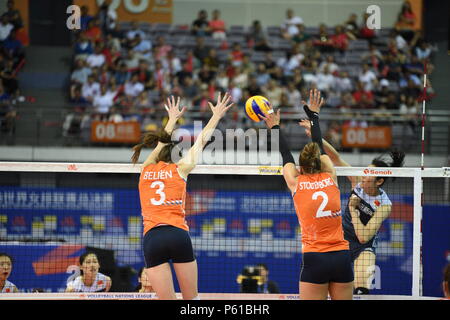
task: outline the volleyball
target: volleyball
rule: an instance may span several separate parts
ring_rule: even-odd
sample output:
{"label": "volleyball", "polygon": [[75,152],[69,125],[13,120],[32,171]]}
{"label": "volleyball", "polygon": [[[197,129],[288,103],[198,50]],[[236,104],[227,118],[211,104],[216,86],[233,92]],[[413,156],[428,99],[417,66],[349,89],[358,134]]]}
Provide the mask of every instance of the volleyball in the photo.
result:
{"label": "volleyball", "polygon": [[262,120],[257,116],[265,116],[273,112],[272,106],[268,99],[263,96],[253,96],[246,100],[245,109],[246,115],[252,120],[256,122],[258,122]]}

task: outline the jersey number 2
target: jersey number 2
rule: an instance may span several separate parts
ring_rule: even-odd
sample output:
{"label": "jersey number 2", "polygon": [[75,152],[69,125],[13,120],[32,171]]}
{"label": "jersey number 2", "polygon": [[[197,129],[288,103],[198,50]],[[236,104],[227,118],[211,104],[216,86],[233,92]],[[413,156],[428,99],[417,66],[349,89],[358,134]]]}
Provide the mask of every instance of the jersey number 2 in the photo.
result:
{"label": "jersey number 2", "polygon": [[325,192],[321,191],[316,191],[312,196],[312,200],[317,200],[318,196],[322,198],[322,202],[319,207],[316,214],[316,218],[326,217],[331,216],[332,213],[331,210],[328,210],[324,211],[325,208],[328,203],[328,196]]}
{"label": "jersey number 2", "polygon": [[163,191],[165,186],[163,182],[159,181],[154,181],[151,185],[150,187],[152,188],[156,188],[157,186],[156,195],[157,193],[160,197],[159,201],[154,198],[151,199],[151,204],[159,206],[159,205],[163,204],[166,198],[166,196],[164,192]]}

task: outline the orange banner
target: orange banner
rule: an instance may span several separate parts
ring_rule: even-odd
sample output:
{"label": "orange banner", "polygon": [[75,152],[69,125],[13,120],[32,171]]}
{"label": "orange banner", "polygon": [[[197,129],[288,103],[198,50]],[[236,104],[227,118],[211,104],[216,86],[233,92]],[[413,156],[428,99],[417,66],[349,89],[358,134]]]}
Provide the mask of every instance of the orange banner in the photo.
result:
{"label": "orange banner", "polygon": [[387,148],[391,147],[392,143],[392,131],[390,127],[369,127],[365,128],[357,127],[343,127],[342,142],[342,146],[345,147],[370,148]]}
{"label": "orange banner", "polygon": [[[115,9],[118,17],[117,21],[133,21],[155,23],[172,23],[173,0],[111,0],[111,8]],[[88,0],[74,0],[72,4],[80,6],[87,6],[89,9],[89,14],[92,16],[97,14],[99,6],[98,3],[102,3],[104,1]]]}
{"label": "orange banner", "polygon": [[93,121],[91,128],[91,142],[100,142],[123,143],[134,143],[139,142],[141,135],[140,123],[134,121],[122,122],[114,123],[116,122],[111,122]]}

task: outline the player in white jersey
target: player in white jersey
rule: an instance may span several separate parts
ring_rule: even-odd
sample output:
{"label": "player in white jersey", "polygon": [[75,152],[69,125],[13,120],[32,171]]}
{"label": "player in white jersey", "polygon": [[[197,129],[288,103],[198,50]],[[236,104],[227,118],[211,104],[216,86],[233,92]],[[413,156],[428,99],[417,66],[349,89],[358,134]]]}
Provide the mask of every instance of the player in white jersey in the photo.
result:
{"label": "player in white jersey", "polygon": [[12,270],[12,257],[9,255],[5,253],[0,253],[0,293],[14,293],[18,292],[18,290],[16,286],[11,282],[7,280]]}
{"label": "player in white jersey", "polygon": [[110,290],[112,282],[109,277],[99,272],[100,266],[97,256],[93,253],[87,252],[80,256],[79,262],[80,266],[81,275],[77,277],[73,280],[68,282],[66,292],[107,292]]}

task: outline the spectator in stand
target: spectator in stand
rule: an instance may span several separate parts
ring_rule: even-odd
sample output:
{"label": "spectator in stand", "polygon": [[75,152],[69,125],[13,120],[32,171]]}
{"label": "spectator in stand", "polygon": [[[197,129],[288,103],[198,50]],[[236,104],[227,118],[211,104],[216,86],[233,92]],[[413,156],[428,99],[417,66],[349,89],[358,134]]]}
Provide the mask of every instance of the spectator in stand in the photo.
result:
{"label": "spectator in stand", "polygon": [[412,74],[416,75],[419,77],[421,77],[423,75],[424,71],[424,64],[420,61],[418,57],[414,55],[411,55],[411,57],[410,61],[404,64],[404,69]]}
{"label": "spectator in stand", "polygon": [[257,69],[256,76],[256,80],[257,84],[261,87],[264,87],[268,83],[271,78],[269,73],[267,72],[266,67],[264,63],[259,63]]}
{"label": "spectator in stand", "polygon": [[161,61],[162,59],[166,59],[166,58],[168,54],[172,49],[172,46],[168,44],[166,44],[165,39],[163,36],[158,36],[156,40],[155,53],[155,59]]}
{"label": "spectator in stand", "polygon": [[270,79],[266,87],[263,88],[263,92],[265,97],[271,102],[273,106],[278,106],[280,103],[281,99],[281,95],[283,91],[283,90],[274,79]]}
{"label": "spectator in stand", "polygon": [[137,75],[138,78],[138,82],[144,84],[145,89],[149,89],[152,85],[153,81],[153,75],[151,71],[150,70],[148,62],[145,60],[141,60],[140,62],[137,70],[133,72],[133,75]]}
{"label": "spectator in stand", "polygon": [[103,50],[103,46],[102,44],[98,44],[95,46],[94,53],[89,55],[88,54],[86,61],[88,65],[92,68],[97,67],[101,67],[106,61],[105,57],[102,52]]}
{"label": "spectator in stand", "polygon": [[402,87],[401,90],[402,93],[408,96],[411,96],[415,98],[416,99],[418,98],[422,91],[422,90],[421,86],[416,84],[413,79],[410,78],[407,82],[407,83],[406,87]]}
{"label": "spectator in stand", "polygon": [[390,92],[388,95],[388,97],[385,105],[388,110],[397,111],[399,110],[399,100],[397,96],[394,92]]}
{"label": "spectator in stand", "polygon": [[82,86],[82,97],[89,101],[93,101],[94,97],[100,93],[100,85],[96,80],[93,75],[89,75],[88,77],[88,81]]}
{"label": "spectator in stand", "polygon": [[220,18],[220,11],[217,9],[212,12],[212,18],[209,22],[209,28],[213,39],[224,40],[226,39],[226,31],[225,22],[221,19]]}
{"label": "spectator in stand", "polygon": [[295,110],[300,111],[301,111],[301,94],[299,90],[296,87],[294,82],[290,81],[287,85],[286,91],[287,97],[289,103]]}
{"label": "spectator in stand", "polygon": [[412,7],[409,1],[405,1],[402,5],[400,13],[398,15],[394,28],[404,37],[407,42],[410,42],[413,38],[415,33],[414,26],[415,28],[416,17],[412,9]]}
{"label": "spectator in stand", "polygon": [[335,63],[333,55],[327,55],[324,61],[321,62],[319,66],[319,72],[323,72],[324,68],[327,67],[330,73],[334,74],[339,70],[339,66]]}
{"label": "spectator in stand", "polygon": [[128,40],[124,31],[120,29],[120,28],[119,24],[116,24],[115,28],[109,31],[106,36],[106,41],[108,46],[113,46],[118,50],[116,51],[121,51],[123,47],[127,47],[128,41]]}
{"label": "spectator in stand", "polygon": [[[15,69],[14,68],[14,64],[13,60],[6,60],[5,63],[4,67],[0,69],[0,78],[3,84],[5,92],[13,98],[19,96],[19,88],[18,81],[16,75]],[[2,56],[3,58],[3,53]]]}
{"label": "spectator in stand", "polygon": [[164,69],[162,64],[160,60],[155,63],[154,78],[156,85],[157,90],[165,90],[169,89],[170,81],[168,72]]}
{"label": "spectator in stand", "polygon": [[199,10],[197,19],[193,21],[191,29],[192,34],[198,37],[203,37],[209,35],[211,30],[210,29],[209,23],[207,17],[208,19],[208,15],[206,11],[207,10]]}
{"label": "spectator in stand", "polygon": [[420,111],[420,107],[416,99],[412,96],[406,96],[404,100],[400,105],[399,109],[399,113],[407,120],[408,120],[408,123],[413,131],[415,131],[417,127],[418,122],[418,118]]}
{"label": "spectator in stand", "polygon": [[430,44],[426,42],[423,40],[421,40],[414,50],[414,53],[417,57],[421,61],[429,59],[431,56],[433,51]]}
{"label": "spectator in stand", "polygon": [[252,76],[248,80],[248,85],[245,89],[246,92],[248,96],[249,97],[257,95],[262,95],[262,91],[260,86],[258,85],[257,80],[256,78]]}
{"label": "spectator in stand", "polygon": [[254,20],[251,27],[250,26],[249,31],[246,37],[247,41],[250,45],[248,46],[252,47],[256,51],[262,51],[266,52],[268,51],[272,51],[272,49],[269,45],[267,40],[268,38],[266,33],[262,27],[262,26],[259,20]]}
{"label": "spectator in stand", "polygon": [[13,24],[9,23],[8,17],[6,15],[2,15],[0,19],[0,45],[2,45],[4,40],[5,41],[8,38],[11,32],[14,28]]}
{"label": "spectator in stand", "polygon": [[138,96],[144,89],[145,88],[143,84],[139,82],[139,78],[137,74],[133,74],[130,80],[125,83],[124,90],[125,95],[130,96],[128,97],[134,98]]}
{"label": "spectator in stand", "polygon": [[229,79],[224,69],[219,69],[218,74],[216,78],[216,85],[218,89],[219,90],[223,91],[227,91],[229,86]]}
{"label": "spectator in stand", "polygon": [[82,96],[82,92],[81,85],[77,84],[75,84],[71,86],[70,93],[69,101],[77,106],[85,106],[89,104],[90,104],[88,100]]}
{"label": "spectator in stand", "polygon": [[237,86],[236,85],[234,82],[234,80],[231,80],[229,86],[229,91],[231,95],[232,99],[232,100],[236,105],[241,106],[243,105],[242,101],[243,95],[243,90]]}
{"label": "spectator in stand", "polygon": [[93,43],[97,43],[102,41],[102,31],[100,27],[100,22],[98,18],[95,18],[88,22],[88,27],[83,33],[87,39]]}
{"label": "spectator in stand", "polygon": [[[183,65],[183,69],[176,74],[176,78],[180,84],[184,86],[185,80],[187,77],[192,78],[193,76],[193,74],[190,67],[188,63],[185,62]],[[182,96],[184,95],[179,95]]]}
{"label": "spectator in stand", "polygon": [[141,38],[141,39],[145,39],[147,37],[146,33],[142,30],[140,29],[138,21],[132,21],[131,27],[129,31],[126,34],[126,38],[128,42],[128,46],[131,47],[131,45],[135,39],[137,34],[139,34]]}
{"label": "spectator in stand", "polygon": [[303,78],[302,72],[301,69],[297,69],[295,70],[294,71],[294,75],[291,80],[290,82],[293,82],[294,85],[297,90],[301,93],[303,89],[305,86],[305,81]]}
{"label": "spectator in stand", "polygon": [[23,27],[23,23],[21,15],[19,10],[15,9],[15,2],[12,0],[8,0],[7,3],[7,11],[2,16],[6,16],[10,24],[12,24],[14,28],[14,30],[17,30]]}
{"label": "spectator in stand", "polygon": [[340,101],[337,107],[340,109],[341,113],[346,114],[348,114],[349,117],[351,117],[351,109],[353,109],[355,107],[356,103],[351,92],[343,92],[340,97]]}
{"label": "spectator in stand", "polygon": [[183,105],[185,104],[189,110],[190,109],[191,109],[193,104],[193,100],[198,96],[199,92],[199,91],[198,87],[194,81],[191,77],[187,76],[184,80],[183,85],[183,91],[184,93],[183,98],[184,102]]}
{"label": "spectator in stand", "polygon": [[145,39],[141,37],[140,33],[136,33],[135,37],[133,42],[131,42],[133,52],[134,52],[138,60],[139,59],[144,59],[150,62],[153,58],[152,44],[150,40]]}
{"label": "spectator in stand", "polygon": [[81,31],[85,31],[88,27],[89,22],[94,18],[90,15],[89,14],[89,7],[85,5],[83,6],[81,6],[81,10],[80,23]]}
{"label": "spectator in stand", "polygon": [[82,85],[86,83],[88,79],[88,76],[93,73],[92,72],[91,68],[88,67],[86,61],[82,59],[79,59],[75,61],[75,68],[71,75],[71,81],[78,84]]}
{"label": "spectator in stand", "polygon": [[369,51],[361,56],[362,62],[371,66],[374,70],[381,71],[380,64],[382,64],[383,60],[383,56],[382,54],[377,48],[374,44],[369,44]]}
{"label": "spectator in stand", "polygon": [[115,70],[118,62],[121,58],[121,52],[117,50],[115,46],[111,45],[107,45],[103,50],[102,52],[105,57],[105,63],[112,71]]}
{"label": "spectator in stand", "polygon": [[319,31],[317,36],[313,41],[314,46],[318,48],[321,53],[329,53],[334,51],[334,44],[329,35],[327,30],[327,26],[323,23],[319,25]]}
{"label": "spectator in stand", "polygon": [[378,83],[377,77],[375,73],[371,70],[368,64],[363,64],[361,73],[359,74],[358,79],[363,84],[366,91],[373,91],[376,87]]}
{"label": "spectator in stand", "polygon": [[296,68],[300,67],[301,63],[305,57],[301,52],[298,44],[297,44],[293,46],[291,50],[286,52],[286,57],[282,58],[277,61],[277,65],[282,68],[283,68],[284,76],[290,77],[294,74],[293,73]]}
{"label": "spectator in stand", "polygon": [[241,48],[241,45],[237,42],[233,44],[233,47],[230,53],[230,56],[232,64],[235,67],[240,66],[242,63],[244,55],[244,53]]}
{"label": "spectator in stand", "polygon": [[92,44],[92,42],[88,39],[84,33],[81,33],[75,45],[74,49],[75,59],[86,59],[88,55],[92,54],[94,51]]}
{"label": "spectator in stand", "polygon": [[343,53],[348,49],[349,42],[349,38],[343,26],[338,24],[335,28],[335,33],[334,35],[330,37],[330,39],[334,48],[340,52]]}
{"label": "spectator in stand", "polygon": [[337,73],[338,75],[339,76],[335,77],[335,81],[332,87],[332,90],[337,93],[340,94],[344,92],[351,92],[353,89],[353,85],[351,80],[349,77],[348,72],[343,71]]}
{"label": "spectator in stand", "polygon": [[374,98],[377,106],[384,105],[388,102],[388,97],[390,93],[389,88],[389,80],[385,79],[381,79],[379,82],[379,88],[376,92],[375,90],[375,94]]}
{"label": "spectator in stand", "polygon": [[301,44],[308,40],[312,38],[311,35],[306,33],[305,30],[305,26],[302,24],[298,26],[298,32],[292,39],[293,42],[297,44]]}
{"label": "spectator in stand", "polygon": [[345,32],[346,32],[350,39],[356,39],[359,35],[359,27],[357,21],[357,14],[353,13],[351,13],[349,17],[344,23]]}
{"label": "spectator in stand", "polygon": [[207,64],[203,64],[202,68],[201,69],[198,73],[198,78],[202,84],[209,84],[214,78],[215,74],[216,73],[212,71]]}
{"label": "spectator in stand", "polygon": [[315,39],[311,38],[303,42],[303,44],[302,49],[305,56],[307,58],[310,60],[317,60],[321,58],[321,54],[319,50],[314,46],[314,43]]}
{"label": "spectator in stand", "polygon": [[269,74],[272,74],[275,70],[276,66],[277,66],[275,61],[274,60],[271,52],[266,52],[264,62],[263,62],[265,66],[266,70]]}
{"label": "spectator in stand", "polygon": [[251,60],[249,55],[248,54],[244,54],[243,60],[241,66],[244,72],[250,75],[253,75],[255,72],[256,71],[256,67],[253,61]]}
{"label": "spectator in stand", "polygon": [[369,43],[373,43],[371,42],[376,38],[376,34],[375,29],[372,29],[367,26],[367,20],[370,16],[370,14],[364,11],[361,26],[359,30],[359,38],[365,39],[369,41]]}
{"label": "spectator in stand", "polygon": [[5,253],[0,253],[0,293],[17,293],[19,292],[16,286],[11,282],[7,280],[11,273],[13,264],[13,260],[12,258],[9,254]]}
{"label": "spectator in stand", "polygon": [[137,69],[139,64],[140,59],[137,57],[133,50],[129,49],[131,50],[128,50],[128,53],[126,57],[124,57],[124,60],[123,60],[126,65],[128,70],[133,71]]}
{"label": "spectator in stand", "polygon": [[125,84],[125,82],[129,80],[130,76],[127,66],[125,62],[121,62],[119,65],[119,67],[116,71],[114,75],[115,80],[117,85],[121,85]]}
{"label": "spectator in stand", "polygon": [[12,30],[9,37],[3,42],[3,46],[4,52],[9,59],[13,60],[14,64],[14,68],[17,68],[20,63],[25,57],[25,52],[24,48],[22,44],[16,37],[16,31]]}
{"label": "spectator in stand", "polygon": [[329,67],[324,67],[323,73],[319,72],[316,76],[317,85],[317,89],[321,91],[321,92],[325,97],[329,95],[332,88],[335,82],[335,77],[330,72],[328,68]]}
{"label": "spectator in stand", "polygon": [[241,66],[234,68],[236,69],[236,73],[234,78],[233,79],[234,84],[238,87],[242,89],[246,88],[248,85],[248,75],[243,69]]}
{"label": "spectator in stand", "polygon": [[209,51],[208,56],[205,57],[203,61],[206,66],[207,64],[211,71],[213,71],[217,73],[219,70],[220,64],[219,60],[217,56],[217,51],[213,48],[212,47]]}
{"label": "spectator in stand", "polygon": [[281,27],[282,36],[286,39],[291,39],[299,33],[299,25],[303,25],[303,20],[301,17],[297,16],[294,15],[294,11],[291,9],[287,9],[286,14],[286,18],[284,22]]}
{"label": "spectator in stand", "polygon": [[175,75],[182,70],[182,66],[181,61],[175,54],[174,50],[170,50],[167,55],[165,59],[162,59],[163,68],[164,68],[171,77]]}
{"label": "spectator in stand", "polygon": [[104,115],[109,113],[110,109],[114,104],[114,98],[116,97],[117,93],[116,91],[110,91],[108,90],[108,86],[105,84],[101,86],[101,88],[100,93],[94,97],[92,104],[95,109],[95,112],[99,113]]}
{"label": "spectator in stand", "polygon": [[353,97],[359,109],[360,108],[370,108],[374,107],[374,97],[373,92],[365,89],[365,86],[363,82],[359,81],[356,84],[356,89],[354,93],[353,91]]}
{"label": "spectator in stand", "polygon": [[203,65],[205,59],[208,57],[209,53],[209,47],[208,49],[205,45],[204,38],[202,37],[197,37],[196,40],[196,44],[194,48],[193,53],[194,57],[198,60],[200,66]]}

